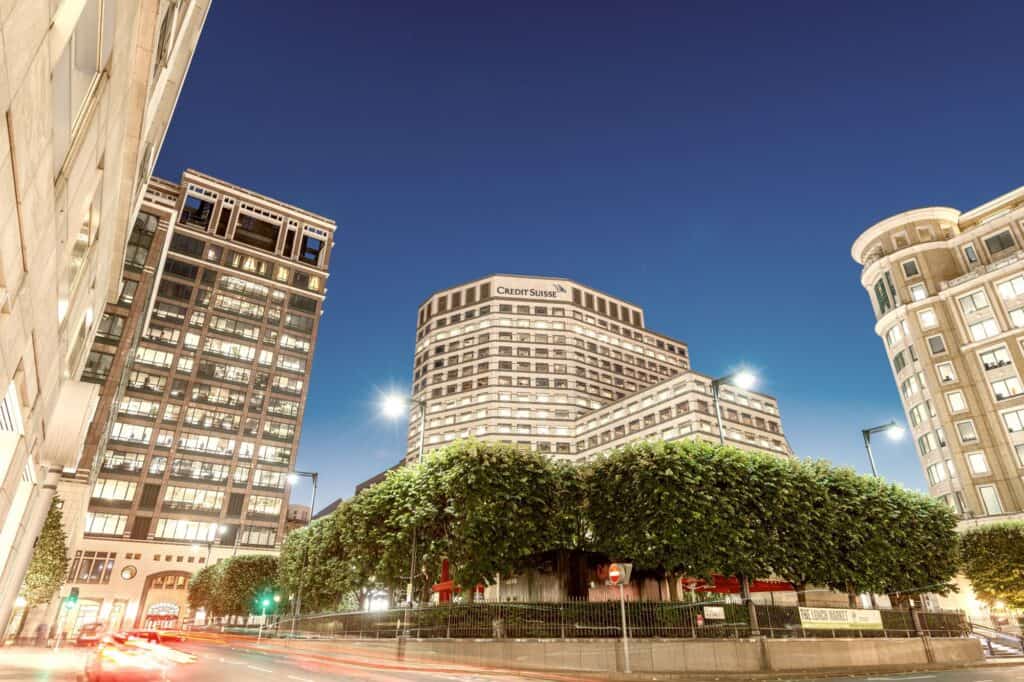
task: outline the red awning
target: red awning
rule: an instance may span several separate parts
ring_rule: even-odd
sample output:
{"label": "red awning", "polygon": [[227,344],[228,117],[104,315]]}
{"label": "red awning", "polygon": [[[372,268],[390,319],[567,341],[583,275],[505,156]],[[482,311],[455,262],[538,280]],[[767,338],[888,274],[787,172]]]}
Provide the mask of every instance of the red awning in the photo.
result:
{"label": "red awning", "polygon": [[[725,594],[737,594],[741,591],[738,577],[714,575],[712,584],[701,578],[683,578],[682,582],[684,589],[693,589],[699,592]],[[793,591],[794,589],[791,583],[781,580],[756,580],[751,583],[751,592],[770,592]]]}

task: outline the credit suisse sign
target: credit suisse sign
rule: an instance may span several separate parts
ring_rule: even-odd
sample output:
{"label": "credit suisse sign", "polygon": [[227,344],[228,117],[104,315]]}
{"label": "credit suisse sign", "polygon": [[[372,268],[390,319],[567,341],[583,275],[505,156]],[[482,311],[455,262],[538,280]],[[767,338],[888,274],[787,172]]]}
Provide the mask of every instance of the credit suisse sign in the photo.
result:
{"label": "credit suisse sign", "polygon": [[499,296],[551,300],[570,300],[571,295],[569,287],[562,283],[552,280],[497,278],[494,283],[495,293]]}

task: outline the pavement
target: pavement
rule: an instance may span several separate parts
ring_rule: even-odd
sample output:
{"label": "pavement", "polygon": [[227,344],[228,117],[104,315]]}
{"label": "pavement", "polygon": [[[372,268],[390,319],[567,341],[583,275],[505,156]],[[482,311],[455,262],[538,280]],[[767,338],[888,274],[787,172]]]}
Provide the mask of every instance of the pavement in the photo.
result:
{"label": "pavement", "polygon": [[[437,662],[413,661],[398,662],[352,652],[329,657],[285,648],[273,641],[259,643],[232,638],[209,637],[170,646],[195,655],[195,662],[178,666],[169,673],[172,682],[325,682],[341,680],[362,680],[370,682],[398,682],[422,680],[451,680],[473,682],[520,680],[559,682],[599,680],[609,678],[584,674],[524,672]],[[0,648],[0,681],[39,682],[68,682],[77,680],[84,666],[88,650],[68,648],[56,653],[49,649]],[[926,671],[901,674],[864,674],[852,676],[777,678],[805,682],[1024,682],[1024,659],[985,663],[973,668],[944,671]],[[638,676],[629,679],[669,679],[668,676]]]}

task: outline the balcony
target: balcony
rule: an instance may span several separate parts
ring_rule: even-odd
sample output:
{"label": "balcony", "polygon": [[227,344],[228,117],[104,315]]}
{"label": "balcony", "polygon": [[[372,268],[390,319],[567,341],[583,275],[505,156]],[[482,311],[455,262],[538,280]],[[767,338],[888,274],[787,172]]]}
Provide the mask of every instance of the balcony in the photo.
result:
{"label": "balcony", "polygon": [[1020,262],[1024,261],[1024,249],[1017,251],[1006,257],[986,265],[981,265],[977,266],[969,272],[959,277],[940,283],[939,287],[940,291],[955,287],[978,278],[985,274],[991,273]]}

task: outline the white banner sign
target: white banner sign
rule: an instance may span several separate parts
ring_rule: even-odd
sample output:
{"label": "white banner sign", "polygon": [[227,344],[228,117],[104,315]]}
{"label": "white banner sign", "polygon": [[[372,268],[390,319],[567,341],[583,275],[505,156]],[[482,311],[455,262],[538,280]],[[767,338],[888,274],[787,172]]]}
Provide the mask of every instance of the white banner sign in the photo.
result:
{"label": "white banner sign", "polygon": [[718,606],[705,606],[703,609],[703,614],[706,619],[711,620],[725,620],[726,617],[724,607]]}
{"label": "white banner sign", "polygon": [[880,611],[875,610],[829,608],[799,607],[801,624],[804,629],[838,629],[882,630],[883,626]]}

